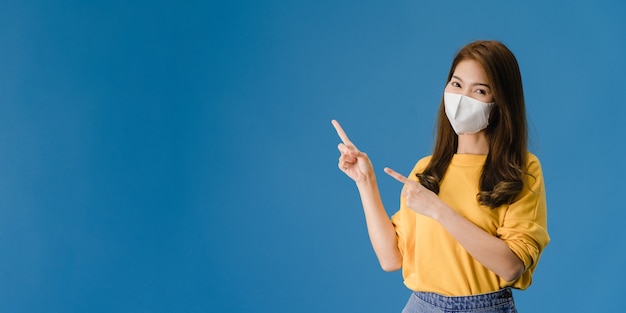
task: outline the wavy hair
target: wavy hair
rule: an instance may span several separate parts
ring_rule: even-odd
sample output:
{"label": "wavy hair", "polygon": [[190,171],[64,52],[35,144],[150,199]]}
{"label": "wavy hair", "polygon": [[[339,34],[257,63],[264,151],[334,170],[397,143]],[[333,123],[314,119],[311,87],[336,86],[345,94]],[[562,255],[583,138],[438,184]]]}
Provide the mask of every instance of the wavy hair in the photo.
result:
{"label": "wavy hair", "polygon": [[[523,179],[527,155],[527,127],[522,82],[518,63],[514,55],[505,45],[498,41],[481,41],[471,42],[461,49],[453,60],[446,83],[450,81],[457,65],[464,60],[473,60],[480,64],[487,74],[488,83],[492,88],[495,105],[489,117],[489,124],[485,130],[489,140],[489,150],[479,181],[480,190],[477,196],[477,201],[482,205],[493,208],[513,202],[524,186]],[[436,125],[437,133],[432,159],[423,172],[416,174],[421,184],[438,194],[440,182],[444,176],[458,145],[458,136],[454,131],[445,113],[444,101],[442,96]]]}

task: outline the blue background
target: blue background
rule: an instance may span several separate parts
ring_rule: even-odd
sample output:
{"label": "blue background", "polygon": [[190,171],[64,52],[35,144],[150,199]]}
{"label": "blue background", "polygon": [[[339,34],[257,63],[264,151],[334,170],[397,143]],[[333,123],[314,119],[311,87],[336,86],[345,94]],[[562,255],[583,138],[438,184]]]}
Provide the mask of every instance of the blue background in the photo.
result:
{"label": "blue background", "polygon": [[329,121],[336,117],[357,145],[370,155],[376,169],[383,199],[390,214],[398,209],[400,185],[381,171],[385,165],[407,174],[417,160],[432,150],[434,119],[452,57],[460,47],[476,39],[499,39],[518,57],[523,77],[531,137],[530,149],[542,160],[547,188],[551,243],[544,252],[530,289],[514,293],[520,312],[599,312],[619,309],[625,277],[623,252],[625,124],[624,83],[626,32],[621,1],[568,2],[522,1],[431,2],[419,1],[107,1],[4,1],[0,12],[0,312],[399,312],[409,296],[399,273],[384,273],[379,267],[368,239],[355,185],[336,168],[338,139]]}

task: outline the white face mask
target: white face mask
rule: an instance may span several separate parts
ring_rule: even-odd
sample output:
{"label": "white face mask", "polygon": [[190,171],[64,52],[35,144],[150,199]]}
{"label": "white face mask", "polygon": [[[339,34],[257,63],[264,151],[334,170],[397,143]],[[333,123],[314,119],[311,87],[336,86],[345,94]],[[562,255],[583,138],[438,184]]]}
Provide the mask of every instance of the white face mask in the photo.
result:
{"label": "white face mask", "polygon": [[485,103],[475,99],[459,94],[444,92],[444,98],[445,112],[453,128],[458,135],[476,133],[484,129],[488,126],[488,119],[494,103]]}

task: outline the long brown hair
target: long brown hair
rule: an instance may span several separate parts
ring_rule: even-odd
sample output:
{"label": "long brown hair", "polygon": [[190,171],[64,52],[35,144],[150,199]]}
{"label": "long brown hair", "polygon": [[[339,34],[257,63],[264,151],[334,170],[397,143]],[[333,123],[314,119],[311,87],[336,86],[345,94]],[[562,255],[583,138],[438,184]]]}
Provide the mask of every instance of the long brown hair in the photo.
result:
{"label": "long brown hair", "polygon": [[[477,201],[481,204],[492,208],[511,203],[523,188],[523,178],[527,155],[527,127],[522,82],[518,64],[514,55],[505,45],[497,41],[475,41],[462,48],[457,54],[452,63],[446,83],[450,81],[457,65],[464,60],[473,60],[479,63],[486,72],[489,84],[492,88],[495,105],[490,115],[486,133],[489,139],[489,151],[482,172],[479,183],[480,191],[477,195]],[[423,172],[417,174],[420,183],[435,193],[439,193],[439,185],[456,151],[458,143],[458,136],[454,131],[445,113],[443,97],[438,111],[437,134],[432,159]]]}

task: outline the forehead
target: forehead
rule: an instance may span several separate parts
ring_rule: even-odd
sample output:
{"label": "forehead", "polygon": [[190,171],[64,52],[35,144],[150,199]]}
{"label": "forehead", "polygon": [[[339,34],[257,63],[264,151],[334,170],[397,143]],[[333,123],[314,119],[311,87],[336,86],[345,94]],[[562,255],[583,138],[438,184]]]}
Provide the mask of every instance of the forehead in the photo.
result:
{"label": "forehead", "polygon": [[459,62],[454,70],[453,76],[460,78],[463,82],[468,83],[478,83],[487,84],[488,82],[487,74],[483,68],[476,60],[467,59]]}

